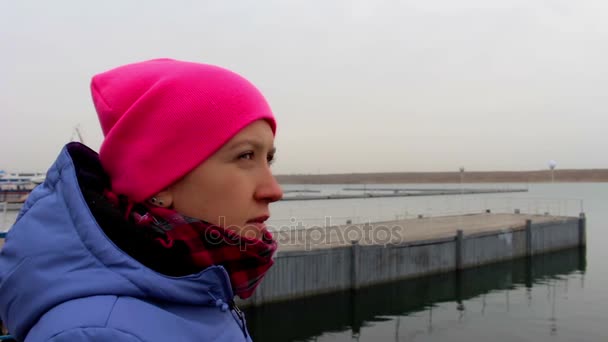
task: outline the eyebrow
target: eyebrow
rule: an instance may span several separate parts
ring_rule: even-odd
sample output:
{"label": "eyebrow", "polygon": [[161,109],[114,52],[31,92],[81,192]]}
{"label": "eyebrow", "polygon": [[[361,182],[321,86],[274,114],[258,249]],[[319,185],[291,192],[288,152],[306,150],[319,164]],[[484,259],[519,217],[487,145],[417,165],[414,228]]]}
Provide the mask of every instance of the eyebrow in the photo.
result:
{"label": "eyebrow", "polygon": [[[233,143],[230,147],[229,145],[229,149],[232,150],[236,149],[244,145],[250,145],[254,147],[256,149],[260,150],[264,149],[265,146],[261,143],[255,140],[244,140]],[[273,146],[270,150],[269,152],[272,154],[276,153],[276,147]]]}

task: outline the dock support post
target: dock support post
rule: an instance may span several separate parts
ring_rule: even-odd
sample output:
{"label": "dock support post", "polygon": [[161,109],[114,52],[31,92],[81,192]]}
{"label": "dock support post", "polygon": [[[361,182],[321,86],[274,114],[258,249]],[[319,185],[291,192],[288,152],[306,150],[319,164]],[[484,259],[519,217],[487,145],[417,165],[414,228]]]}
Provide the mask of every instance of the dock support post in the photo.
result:
{"label": "dock support post", "polygon": [[464,249],[463,242],[463,232],[461,229],[457,230],[456,241],[456,270],[459,271],[463,269],[463,247]]}
{"label": "dock support post", "polygon": [[356,289],[360,288],[358,270],[359,272],[359,260],[360,248],[359,241],[355,240],[351,240],[351,289]]}
{"label": "dock support post", "polygon": [[526,246],[526,257],[531,257],[533,253],[532,252],[532,245],[533,247],[532,240],[532,227],[531,220],[527,218],[525,225]]}
{"label": "dock support post", "polygon": [[578,221],[579,241],[579,246],[586,246],[586,217],[584,212],[580,212]]}

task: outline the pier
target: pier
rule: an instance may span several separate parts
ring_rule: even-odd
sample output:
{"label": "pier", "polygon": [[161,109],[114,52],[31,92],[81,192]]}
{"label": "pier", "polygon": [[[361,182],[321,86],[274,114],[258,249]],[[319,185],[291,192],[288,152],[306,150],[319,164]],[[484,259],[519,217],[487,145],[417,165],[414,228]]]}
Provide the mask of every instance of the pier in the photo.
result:
{"label": "pier", "polygon": [[468,268],[580,246],[586,246],[586,219],[583,213],[578,217],[539,215],[482,213],[471,215],[409,219],[405,220],[301,229],[286,228],[275,232],[279,246],[274,265],[252,297],[240,304],[253,306],[347,290],[356,290],[364,287],[403,279],[464,270]]}

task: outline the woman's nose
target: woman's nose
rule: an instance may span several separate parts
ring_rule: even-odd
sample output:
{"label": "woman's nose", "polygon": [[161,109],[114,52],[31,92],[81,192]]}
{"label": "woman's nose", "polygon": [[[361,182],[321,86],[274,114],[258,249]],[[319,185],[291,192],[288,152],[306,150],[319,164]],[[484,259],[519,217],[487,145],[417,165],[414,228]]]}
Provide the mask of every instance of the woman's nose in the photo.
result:
{"label": "woman's nose", "polygon": [[283,192],[281,187],[272,173],[269,169],[265,170],[263,179],[261,183],[258,187],[256,193],[256,199],[265,201],[269,203],[279,201],[283,196]]}

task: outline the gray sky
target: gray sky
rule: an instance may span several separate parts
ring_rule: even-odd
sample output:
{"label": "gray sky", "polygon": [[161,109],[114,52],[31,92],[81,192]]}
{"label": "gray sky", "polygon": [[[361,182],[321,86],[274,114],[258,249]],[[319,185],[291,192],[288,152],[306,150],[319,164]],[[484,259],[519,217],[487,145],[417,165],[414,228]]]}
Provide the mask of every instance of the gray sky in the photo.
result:
{"label": "gray sky", "polygon": [[456,171],[462,165],[468,170],[530,170],[546,168],[548,160],[556,159],[559,168],[608,168],[608,118],[608,1],[602,0],[429,0],[413,1],[377,0],[141,1],[24,0],[0,2],[0,169],[15,171],[45,171],[72,134],[73,127],[79,123],[86,143],[97,151],[103,138],[89,94],[89,77],[114,66],[152,58],[165,57],[211,63],[230,68],[254,82],[267,97],[278,119],[276,173],[308,173],[394,171]]}

